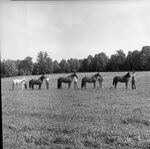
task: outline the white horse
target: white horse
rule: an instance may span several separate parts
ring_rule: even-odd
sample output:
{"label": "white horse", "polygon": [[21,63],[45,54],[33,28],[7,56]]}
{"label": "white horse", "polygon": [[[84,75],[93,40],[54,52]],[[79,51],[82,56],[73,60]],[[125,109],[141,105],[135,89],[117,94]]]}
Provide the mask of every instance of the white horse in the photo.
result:
{"label": "white horse", "polygon": [[17,79],[13,80],[13,91],[16,87],[17,90],[17,85],[21,85],[22,89],[22,90],[27,89],[27,80],[24,78],[20,79]]}

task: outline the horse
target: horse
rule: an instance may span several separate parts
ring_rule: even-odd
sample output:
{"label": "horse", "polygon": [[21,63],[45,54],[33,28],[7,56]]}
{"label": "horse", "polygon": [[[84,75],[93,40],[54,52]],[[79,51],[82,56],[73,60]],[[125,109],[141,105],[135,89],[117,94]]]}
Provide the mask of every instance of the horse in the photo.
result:
{"label": "horse", "polygon": [[72,87],[71,86],[71,82],[72,83],[74,77],[78,78],[79,77],[75,74],[77,73],[74,73],[66,77],[59,77],[57,81],[57,87],[58,89],[62,88],[62,84],[61,86],[62,82],[64,83],[68,83],[68,88]]}
{"label": "horse", "polygon": [[116,89],[117,85],[118,82],[125,83],[126,87],[127,90],[128,84],[129,79],[131,76],[129,71],[126,75],[122,76],[115,76],[113,79],[113,84],[115,87]]}
{"label": "horse", "polygon": [[29,82],[29,87],[30,89],[34,89],[34,85],[38,85],[40,87],[38,88],[40,91],[41,87],[42,83],[43,83],[43,79],[45,79],[45,76],[43,74],[40,78],[36,79],[31,79]]}
{"label": "horse", "polygon": [[14,91],[16,87],[17,90],[17,85],[21,84],[22,88],[22,90],[27,89],[27,80],[25,78],[25,77],[21,79],[17,79],[13,80],[13,89]]}
{"label": "horse", "polygon": [[84,88],[86,89],[86,83],[93,83],[95,89],[96,85],[96,82],[98,78],[102,78],[100,74],[98,73],[100,72],[97,73],[91,77],[86,77],[86,76],[82,78],[81,84],[81,88],[85,87]]}

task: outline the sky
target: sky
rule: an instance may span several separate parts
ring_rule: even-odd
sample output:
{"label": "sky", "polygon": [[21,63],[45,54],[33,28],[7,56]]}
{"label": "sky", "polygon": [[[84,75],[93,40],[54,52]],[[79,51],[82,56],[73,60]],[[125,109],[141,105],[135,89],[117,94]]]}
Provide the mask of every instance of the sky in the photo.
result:
{"label": "sky", "polygon": [[143,46],[150,45],[150,0],[99,0],[67,1],[20,1],[16,1],[0,0],[0,40],[1,60],[11,59],[15,60],[19,59],[21,60],[28,56],[32,57],[35,62],[39,51],[47,51],[50,57],[54,60],[61,61],[59,60],[72,58],[83,59],[90,55],[94,56],[94,55],[104,51],[108,57],[109,55],[115,54],[117,50],[122,49],[126,54],[130,51],[137,50],[141,50]]}

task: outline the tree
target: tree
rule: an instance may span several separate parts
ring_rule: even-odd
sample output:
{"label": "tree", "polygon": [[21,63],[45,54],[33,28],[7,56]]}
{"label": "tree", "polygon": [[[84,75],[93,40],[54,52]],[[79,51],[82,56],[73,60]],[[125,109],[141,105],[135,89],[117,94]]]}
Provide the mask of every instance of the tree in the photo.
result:
{"label": "tree", "polygon": [[55,60],[53,63],[53,73],[60,73],[61,69],[58,62]]}
{"label": "tree", "polygon": [[92,69],[94,68],[93,63],[94,58],[92,57],[94,56],[90,55],[87,57],[87,71],[91,72],[96,70]]}
{"label": "tree", "polygon": [[123,71],[125,68],[125,60],[126,58],[124,53],[123,50],[119,50],[115,52],[117,53],[112,55],[111,56],[106,66],[106,70],[109,71]]}
{"label": "tree", "polygon": [[84,58],[81,63],[80,67],[80,71],[83,72],[87,72],[88,70],[88,60],[85,58]]}
{"label": "tree", "polygon": [[5,59],[2,63],[2,69],[4,70],[3,75],[3,76],[8,77],[10,77],[17,76],[18,72],[18,71],[15,61],[11,60],[6,60],[5,62]]}
{"label": "tree", "polygon": [[104,52],[97,54],[94,56],[93,64],[95,72],[96,71],[105,71],[106,64],[108,63],[108,58]]}
{"label": "tree", "polygon": [[19,75],[31,75],[33,70],[33,66],[34,68],[33,64],[32,59],[31,57],[26,57],[25,59],[21,61],[17,61],[16,63],[18,64]]}
{"label": "tree", "polygon": [[40,74],[47,73],[48,74],[53,72],[53,66],[52,59],[49,57],[47,52],[44,52],[40,51],[37,56],[37,58],[36,69],[34,69],[34,71],[37,70],[38,72],[35,74]]}
{"label": "tree", "polygon": [[141,64],[140,55],[138,50],[134,50],[133,52],[129,51],[125,61],[125,65],[128,70],[141,70]]}
{"label": "tree", "polygon": [[79,71],[80,65],[79,61],[76,59],[72,59],[72,58],[68,60],[67,61],[67,62],[70,66],[70,70],[71,72],[75,72]]}
{"label": "tree", "polygon": [[142,49],[139,54],[140,54],[141,70],[150,70],[150,67],[148,67],[150,64],[149,65],[150,53],[150,46],[146,46],[142,47]]}
{"label": "tree", "polygon": [[4,62],[1,62],[1,75],[2,79],[4,77],[6,77],[6,73],[5,66]]}
{"label": "tree", "polygon": [[64,59],[63,58],[59,64],[60,68],[62,73],[66,73],[70,72],[70,67],[69,63],[66,63],[68,62]]}

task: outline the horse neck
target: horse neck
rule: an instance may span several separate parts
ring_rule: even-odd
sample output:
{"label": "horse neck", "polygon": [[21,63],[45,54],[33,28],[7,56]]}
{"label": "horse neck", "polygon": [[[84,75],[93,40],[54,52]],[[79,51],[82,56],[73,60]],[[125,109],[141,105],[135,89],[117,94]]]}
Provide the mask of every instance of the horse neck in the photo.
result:
{"label": "horse neck", "polygon": [[73,78],[77,76],[71,75],[66,78],[74,79]]}
{"label": "horse neck", "polygon": [[37,80],[41,80],[43,83],[43,79],[45,78],[41,77]]}
{"label": "horse neck", "polygon": [[97,75],[92,76],[92,78],[96,78],[96,80],[98,76],[99,78],[99,74],[95,74]]}
{"label": "horse neck", "polygon": [[128,73],[123,77],[129,78],[129,74]]}

